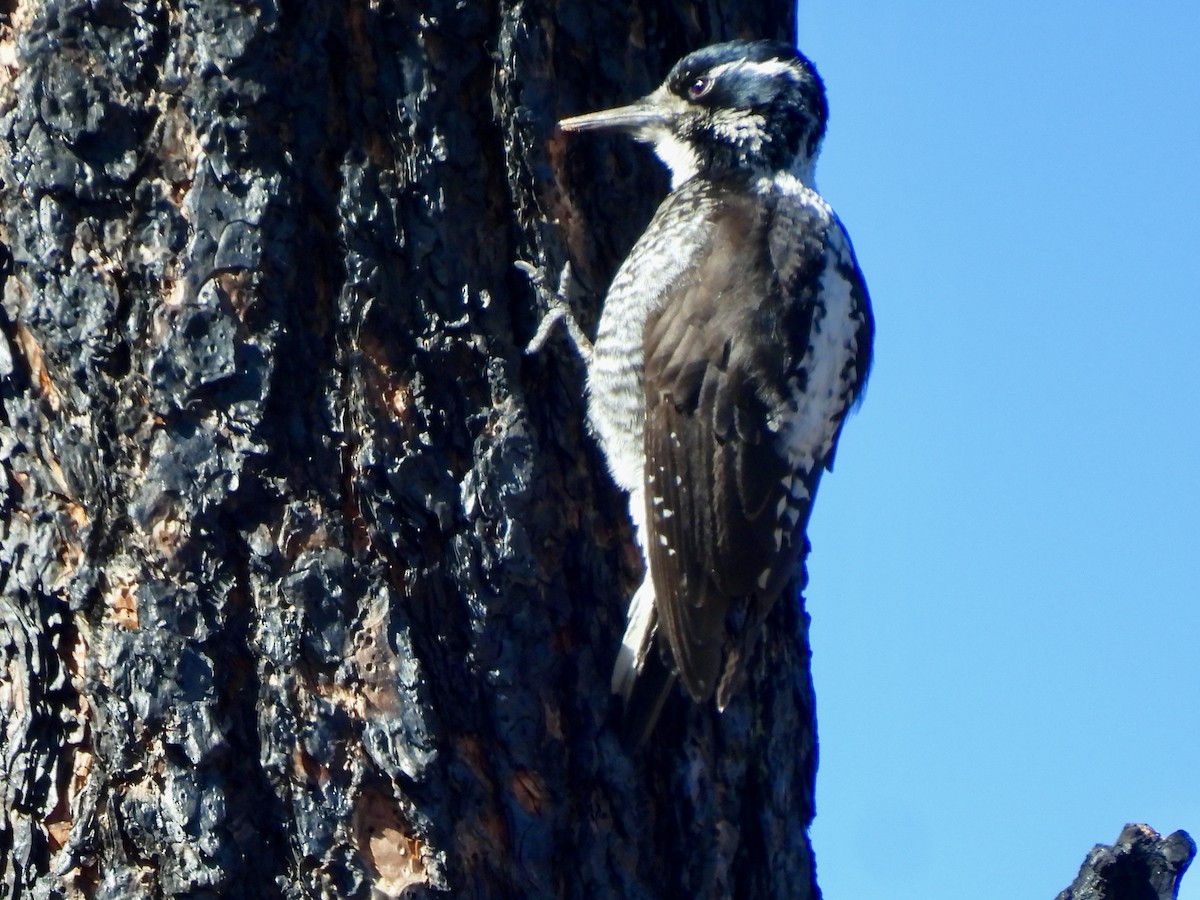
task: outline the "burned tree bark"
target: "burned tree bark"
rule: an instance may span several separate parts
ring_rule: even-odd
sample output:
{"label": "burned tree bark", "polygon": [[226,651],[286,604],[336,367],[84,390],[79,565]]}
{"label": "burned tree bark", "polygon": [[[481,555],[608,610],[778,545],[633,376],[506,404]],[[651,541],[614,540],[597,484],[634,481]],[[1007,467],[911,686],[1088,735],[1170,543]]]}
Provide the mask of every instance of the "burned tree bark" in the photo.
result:
{"label": "burned tree bark", "polygon": [[514,260],[532,260],[554,274],[569,257],[590,293],[585,319],[666,185],[639,149],[604,141],[569,147],[553,131],[557,117],[644,93],[684,51],[718,38],[790,34],[791,2],[579,4],[519,3],[238,3],[231,0],[18,0],[3,5],[3,242],[11,252],[0,317],[0,651],[3,655],[0,748],[0,892],[15,897],[415,896],[444,889],[465,897],[809,896],[815,893],[805,829],[811,817],[814,741],[802,611],[782,607],[752,691],[724,717],[678,703],[650,753],[633,760],[620,750],[607,723],[607,681],[636,569],[625,512],[583,430],[582,370],[565,355],[521,356],[541,309]]}
{"label": "burned tree bark", "polygon": [[1196,844],[1186,832],[1178,831],[1164,838],[1148,826],[1137,824],[1126,825],[1113,846],[1098,845],[1089,853],[1075,881],[1058,895],[1057,900],[1176,900],[1181,879],[1196,854]]}

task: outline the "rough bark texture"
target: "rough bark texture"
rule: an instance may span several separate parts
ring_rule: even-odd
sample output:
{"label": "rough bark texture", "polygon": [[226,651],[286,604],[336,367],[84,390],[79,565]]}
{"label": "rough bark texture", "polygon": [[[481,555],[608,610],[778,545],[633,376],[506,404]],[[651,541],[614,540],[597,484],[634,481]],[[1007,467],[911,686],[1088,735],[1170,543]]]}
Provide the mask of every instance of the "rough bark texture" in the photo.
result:
{"label": "rough bark texture", "polygon": [[1196,854],[1196,844],[1186,832],[1178,831],[1164,838],[1146,825],[1132,824],[1126,826],[1113,846],[1098,845],[1089,853],[1074,883],[1059,894],[1056,900],[1173,900],[1177,897],[1180,880]]}
{"label": "rough bark texture", "polygon": [[651,751],[629,759],[609,729],[607,682],[638,563],[624,509],[583,429],[582,369],[564,353],[521,357],[541,310],[515,259],[541,261],[552,276],[569,256],[586,287],[584,318],[595,317],[604,286],[666,187],[644,151],[614,140],[566,141],[552,129],[557,117],[625,100],[650,88],[681,53],[718,38],[790,34],[792,2],[468,3],[5,0],[0,38],[3,242],[11,251],[0,316],[0,713],[0,894],[15,897],[372,897],[450,890],[463,897],[813,896],[808,840],[815,748],[803,612],[781,603],[751,691],[723,717],[676,700]]}

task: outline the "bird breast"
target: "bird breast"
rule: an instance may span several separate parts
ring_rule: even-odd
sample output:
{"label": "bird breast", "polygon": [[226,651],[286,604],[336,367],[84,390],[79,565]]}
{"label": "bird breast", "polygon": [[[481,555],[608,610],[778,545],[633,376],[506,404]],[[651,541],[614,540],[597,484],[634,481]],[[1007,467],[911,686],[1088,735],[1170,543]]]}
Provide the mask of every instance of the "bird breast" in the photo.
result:
{"label": "bird breast", "polygon": [[695,182],[690,182],[667,197],[613,279],[601,314],[589,375],[589,421],[603,449],[612,477],[625,491],[632,492],[641,487],[644,479],[644,449],[642,441],[645,407],[643,376],[643,341],[647,319],[660,309],[669,288],[694,262],[712,226],[710,216],[713,199]]}

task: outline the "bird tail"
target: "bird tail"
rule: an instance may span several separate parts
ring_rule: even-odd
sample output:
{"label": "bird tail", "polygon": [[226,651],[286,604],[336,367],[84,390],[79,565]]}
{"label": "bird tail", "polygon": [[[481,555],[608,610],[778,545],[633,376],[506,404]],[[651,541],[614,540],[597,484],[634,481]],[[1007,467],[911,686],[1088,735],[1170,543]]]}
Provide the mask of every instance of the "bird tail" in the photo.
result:
{"label": "bird tail", "polygon": [[677,676],[664,658],[663,653],[653,650],[647,654],[642,667],[624,698],[621,714],[620,735],[622,744],[629,753],[637,751],[647,742],[657,723],[663,707],[677,680]]}
{"label": "bird tail", "polygon": [[646,658],[657,623],[654,605],[653,585],[648,573],[630,601],[627,616],[627,626],[614,668],[610,690],[627,701]]}
{"label": "bird tail", "polygon": [[614,666],[611,689],[622,700],[621,729],[622,742],[628,750],[634,751],[643,745],[654,728],[666,699],[676,680],[676,675],[659,652],[652,652],[657,623],[652,582],[648,574],[630,601],[627,628]]}

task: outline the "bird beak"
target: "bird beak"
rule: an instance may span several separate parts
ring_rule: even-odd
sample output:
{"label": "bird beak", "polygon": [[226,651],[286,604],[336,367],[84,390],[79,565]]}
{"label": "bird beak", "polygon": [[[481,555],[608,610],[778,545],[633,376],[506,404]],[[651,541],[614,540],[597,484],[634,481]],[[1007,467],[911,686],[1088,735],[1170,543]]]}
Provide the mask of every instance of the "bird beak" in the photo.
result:
{"label": "bird beak", "polygon": [[565,131],[571,132],[594,131],[619,131],[632,133],[637,135],[651,129],[665,127],[667,116],[661,106],[653,102],[647,97],[630,105],[568,118],[560,121],[559,126]]}

